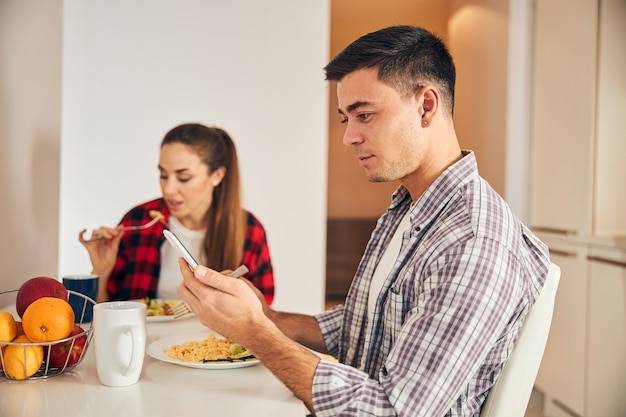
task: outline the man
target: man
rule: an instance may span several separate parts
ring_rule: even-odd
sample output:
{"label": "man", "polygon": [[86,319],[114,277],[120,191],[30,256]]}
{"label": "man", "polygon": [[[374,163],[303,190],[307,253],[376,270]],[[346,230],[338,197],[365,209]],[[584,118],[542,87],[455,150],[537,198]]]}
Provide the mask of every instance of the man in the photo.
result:
{"label": "man", "polygon": [[[365,35],[350,45],[325,67],[327,80],[337,81],[338,110],[346,129],[343,142],[352,148],[369,181],[401,181],[390,205],[377,224],[343,306],[339,306],[314,317],[271,310],[251,286],[200,266],[193,273],[181,262],[184,279],[178,293],[190,305],[203,324],[248,348],[318,416],[477,416],[486,397],[516,341],[522,322],[544,284],[549,264],[548,250],[514,215],[497,193],[478,175],[474,153],[460,150],[453,123],[455,67],[442,40],[419,27],[395,26]],[[339,363],[322,360],[301,345],[336,356]]]}

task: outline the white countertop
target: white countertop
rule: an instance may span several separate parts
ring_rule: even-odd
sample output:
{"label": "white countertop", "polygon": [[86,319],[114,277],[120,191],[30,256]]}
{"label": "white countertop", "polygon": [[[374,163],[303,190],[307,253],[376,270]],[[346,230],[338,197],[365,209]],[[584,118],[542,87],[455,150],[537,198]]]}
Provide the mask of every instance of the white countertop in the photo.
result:
{"label": "white countertop", "polygon": [[[137,384],[126,387],[107,387],[100,384],[97,376],[93,345],[82,362],[73,369],[61,375],[39,380],[16,381],[0,378],[0,416],[5,417],[35,416],[66,417],[118,417],[129,416],[174,417],[219,416],[258,417],[305,416],[304,404],[299,400],[261,364],[242,368],[218,370],[212,369],[195,369],[163,362],[146,355],[141,376]],[[192,317],[176,321],[147,324],[147,345],[161,338],[179,334],[191,334],[209,331]]]}

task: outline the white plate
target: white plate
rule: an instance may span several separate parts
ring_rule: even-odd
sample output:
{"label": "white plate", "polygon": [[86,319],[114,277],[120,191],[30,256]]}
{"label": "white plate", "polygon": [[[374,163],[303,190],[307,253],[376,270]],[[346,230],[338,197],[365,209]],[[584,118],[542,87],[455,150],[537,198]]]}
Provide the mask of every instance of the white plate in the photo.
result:
{"label": "white plate", "polygon": [[193,313],[189,313],[181,316],[166,315],[162,316],[146,316],[146,321],[149,322],[164,322],[178,320],[188,318],[194,315]]}
{"label": "white plate", "polygon": [[146,352],[152,357],[158,360],[187,367],[203,369],[226,369],[248,367],[260,363],[259,359],[249,359],[245,361],[229,362],[217,362],[199,363],[182,361],[168,357],[165,352],[170,346],[175,345],[185,344],[191,341],[203,341],[210,333],[199,333],[197,334],[172,336],[160,339],[150,344],[147,348]]}
{"label": "white plate", "polygon": [[[188,318],[194,315],[192,312],[181,316],[169,315],[156,316],[152,315],[146,315],[146,322],[164,322],[183,319]],[[169,299],[168,301],[172,302],[176,301],[177,302],[182,302],[182,300]],[[162,302],[162,299],[154,299],[158,302]],[[143,304],[143,300],[133,300],[135,301],[142,302]]]}

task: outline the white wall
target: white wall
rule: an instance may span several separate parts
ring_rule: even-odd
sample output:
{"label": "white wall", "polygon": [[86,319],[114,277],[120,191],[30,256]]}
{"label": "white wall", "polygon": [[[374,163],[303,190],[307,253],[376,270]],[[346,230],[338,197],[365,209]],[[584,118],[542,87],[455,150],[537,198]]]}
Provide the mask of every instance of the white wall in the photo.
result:
{"label": "white wall", "polygon": [[[73,0],[54,3],[46,13],[39,11],[40,2],[27,0],[19,9],[7,16],[14,28],[29,27],[17,34],[40,37],[44,45],[57,39],[56,62],[62,64],[62,79],[47,80],[47,84],[62,90],[62,115],[47,113],[47,117],[61,125],[61,136],[31,152],[33,137],[23,146],[7,127],[1,130],[3,157],[22,169],[18,159],[4,152],[17,147],[30,164],[23,171],[3,172],[10,189],[5,204],[11,207],[9,222],[15,222],[15,245],[6,261],[23,273],[6,286],[14,288],[31,275],[84,272],[90,268],[87,255],[76,239],[79,229],[115,224],[125,211],[138,202],[159,196],[157,164],[158,146],[165,131],[179,123],[193,121],[218,125],[228,130],[236,141],[241,160],[245,205],[265,223],[275,268],[277,292],[275,306],[289,311],[316,312],[323,308],[325,249],[327,130],[327,89],[322,70],[328,59],[329,2],[294,3],[287,0],[211,2],[203,0],[97,1]],[[0,107],[0,119],[20,128],[9,109],[19,99],[31,105],[20,109],[25,125],[32,130],[43,116],[33,114],[33,108],[50,97],[45,89],[28,89],[26,83]],[[54,218],[47,223],[55,230],[58,203],[58,272],[49,269],[56,266],[56,246],[48,245],[44,255],[36,239],[37,226],[47,214]],[[36,18],[59,20],[62,6],[62,30],[48,31]],[[16,78],[35,70],[47,75],[49,68],[23,64],[15,69]],[[39,259],[46,254],[50,256],[45,268],[30,271],[29,256]],[[47,213],[39,200],[51,188],[49,203],[53,208]],[[22,45],[3,37],[1,47]],[[48,163],[50,173],[37,164],[38,158]],[[40,53],[51,48],[27,46]],[[3,53],[1,75],[8,66]],[[29,52],[16,50],[10,59]],[[2,2],[2,13],[12,8]],[[58,40],[62,33],[62,58]],[[1,77],[2,87],[11,82]]]}
{"label": "white wall", "polygon": [[267,230],[276,276],[276,307],[312,313],[323,307],[326,187],[327,90],[321,69],[328,60],[328,5],[324,2],[295,3],[287,0],[211,2],[204,0],[86,2],[82,0],[66,0],[64,12],[63,106],[61,158],[60,241],[60,274],[89,270],[88,257],[75,237],[81,228],[116,224],[123,212],[139,202],[159,196],[157,163],[159,142],[168,129],[182,122],[194,121],[221,126],[231,133],[238,147],[241,160],[245,206],[260,218]]}
{"label": "white wall", "polygon": [[59,146],[61,102],[61,0],[12,0],[0,2],[0,193],[2,200],[0,207],[1,240],[0,251],[0,292],[18,288],[21,283],[31,277],[41,275],[55,275],[57,270]]}

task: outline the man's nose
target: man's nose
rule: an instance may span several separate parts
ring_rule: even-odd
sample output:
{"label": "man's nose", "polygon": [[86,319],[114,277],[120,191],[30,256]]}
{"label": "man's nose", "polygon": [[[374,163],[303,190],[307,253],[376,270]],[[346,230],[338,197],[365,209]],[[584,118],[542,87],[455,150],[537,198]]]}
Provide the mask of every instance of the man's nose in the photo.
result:
{"label": "man's nose", "polygon": [[342,142],[345,146],[349,146],[358,144],[362,142],[363,140],[362,132],[358,129],[353,126],[352,127],[349,122],[345,124],[347,125],[343,137]]}

